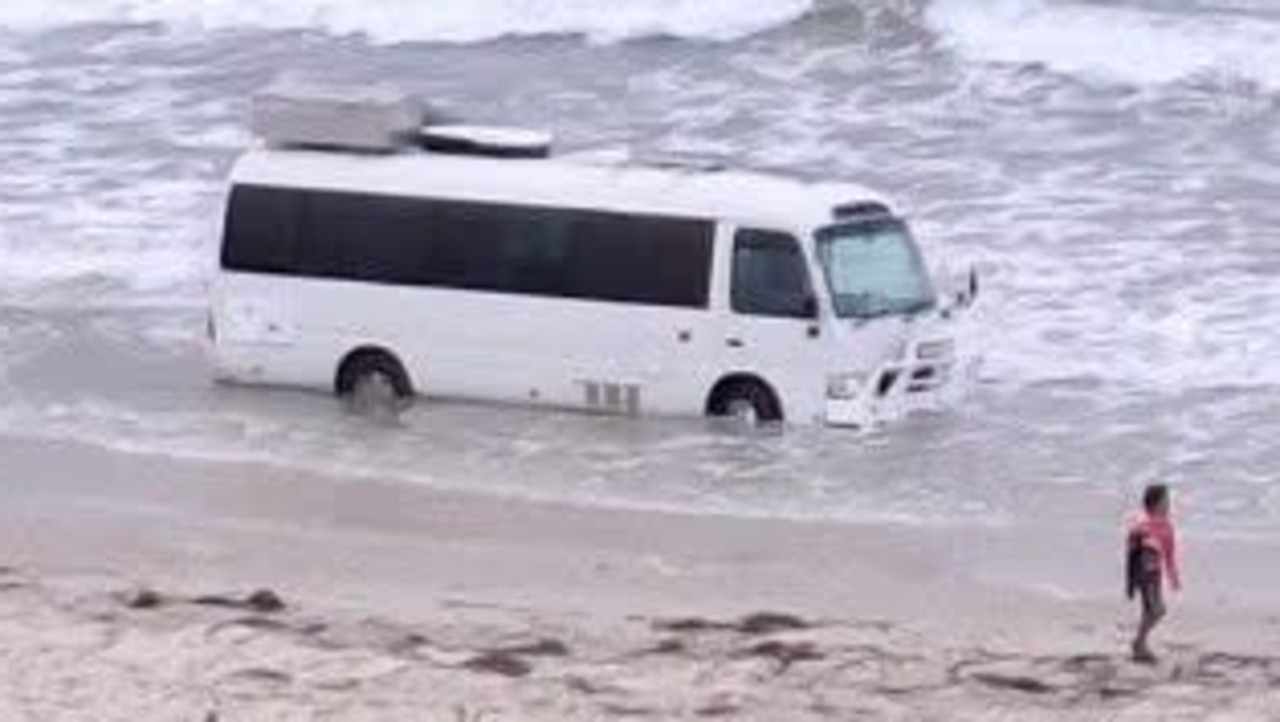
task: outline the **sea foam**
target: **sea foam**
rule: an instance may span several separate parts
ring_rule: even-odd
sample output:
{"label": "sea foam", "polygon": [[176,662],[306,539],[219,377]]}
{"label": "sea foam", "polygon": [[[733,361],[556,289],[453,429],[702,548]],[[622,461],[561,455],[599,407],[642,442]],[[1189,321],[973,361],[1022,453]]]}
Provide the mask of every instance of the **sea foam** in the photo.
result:
{"label": "sea foam", "polygon": [[0,6],[0,29],[35,31],[88,23],[158,23],[178,29],[308,29],[340,34],[362,34],[379,43],[418,41],[472,42],[513,35],[579,34],[603,41],[658,35],[730,40],[792,21],[810,11],[815,0],[610,0],[408,0],[152,0],[63,0],[55,4],[42,0],[8,0]]}
{"label": "sea foam", "polygon": [[1193,12],[1154,6],[1037,0],[935,0],[925,14],[930,27],[967,58],[982,61],[1043,65],[1058,72],[1104,80],[1146,85],[1198,79],[1253,82],[1268,88],[1280,87],[1280,19],[1273,13],[1246,6],[1200,8]]}

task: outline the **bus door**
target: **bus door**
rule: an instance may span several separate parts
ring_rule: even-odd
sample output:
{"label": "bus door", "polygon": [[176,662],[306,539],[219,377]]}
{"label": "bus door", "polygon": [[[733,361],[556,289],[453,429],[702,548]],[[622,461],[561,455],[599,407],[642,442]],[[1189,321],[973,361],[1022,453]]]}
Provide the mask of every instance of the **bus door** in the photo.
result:
{"label": "bus door", "polygon": [[819,415],[825,384],[826,367],[824,351],[828,345],[823,341],[816,290],[803,249],[793,233],[741,227],[733,235],[729,270],[729,309],[723,335],[723,358],[728,369],[757,375],[772,387],[789,420],[808,421],[796,414]]}

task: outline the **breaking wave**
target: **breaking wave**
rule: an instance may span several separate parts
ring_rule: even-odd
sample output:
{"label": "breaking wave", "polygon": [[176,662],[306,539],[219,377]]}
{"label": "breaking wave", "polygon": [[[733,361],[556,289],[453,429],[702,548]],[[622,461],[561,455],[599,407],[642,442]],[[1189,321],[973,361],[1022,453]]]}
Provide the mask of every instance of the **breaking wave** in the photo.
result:
{"label": "breaking wave", "polygon": [[0,7],[0,26],[24,32],[91,23],[157,23],[178,29],[314,29],[341,35],[362,34],[380,43],[419,41],[472,42],[513,35],[578,34],[604,41],[657,35],[730,40],[791,22],[811,10],[815,0],[625,0],[605,2],[598,0],[331,0],[91,0],[64,0],[55,4],[42,0],[9,0]]}
{"label": "breaking wave", "polygon": [[1253,83],[1269,88],[1280,87],[1280,16],[1272,9],[1242,1],[1230,4],[1131,2],[1127,3],[1055,2],[1048,0],[935,0],[926,11],[926,23],[960,54],[971,60],[1043,66],[1057,72],[1113,82],[1147,85],[1199,79]]}
{"label": "breaking wave", "polygon": [[[9,0],[0,6],[0,28],[27,33],[86,24],[159,24],[176,31],[234,30],[312,30],[338,35],[359,35],[381,44],[421,41],[468,43],[511,36],[580,35],[602,43],[657,35],[729,42],[821,13],[823,24],[840,22],[847,14],[817,12],[835,7],[855,8],[859,13],[888,12],[922,26],[967,60],[1043,66],[1062,73],[1136,84],[1164,83],[1199,77],[1237,79],[1280,88],[1280,12],[1262,0],[1126,0],[1106,3],[1089,0],[619,0],[309,0],[67,0]],[[851,43],[860,35],[850,26]]]}

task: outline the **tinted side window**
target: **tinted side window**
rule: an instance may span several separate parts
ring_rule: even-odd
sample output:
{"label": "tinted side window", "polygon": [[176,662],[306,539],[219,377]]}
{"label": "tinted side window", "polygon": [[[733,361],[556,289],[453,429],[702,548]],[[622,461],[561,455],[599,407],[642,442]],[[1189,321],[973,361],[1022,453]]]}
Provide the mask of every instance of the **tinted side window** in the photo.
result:
{"label": "tinted side window", "polygon": [[572,249],[566,293],[574,297],[671,306],[706,307],[709,292],[713,226],[704,221],[600,213],[568,212]]}
{"label": "tinted side window", "polygon": [[708,301],[714,229],[710,221],[601,212],[343,193],[245,187],[236,189],[231,200],[223,265],[229,269],[402,285],[418,285],[647,304],[705,308]]}
{"label": "tinted side window", "polygon": [[735,235],[731,304],[735,312],[754,315],[805,318],[812,316],[811,303],[812,293],[804,257],[796,240],[791,235],[770,231],[743,229]]}
{"label": "tinted side window", "polygon": [[569,268],[568,264],[572,249],[571,225],[566,217],[552,210],[546,209],[473,204],[454,206],[469,208],[471,215],[486,219],[463,234],[474,236],[471,240],[476,262],[484,265],[488,270],[479,288],[496,291],[558,296],[567,294]]}
{"label": "tinted side window", "polygon": [[227,207],[221,256],[222,267],[232,270],[269,273],[293,273],[294,253],[300,209],[300,193],[293,191],[254,186],[237,186],[232,189]]}
{"label": "tinted side window", "polygon": [[429,247],[424,243],[422,218],[411,205],[390,197],[363,197],[324,193],[307,193],[304,203],[295,272],[304,275],[408,284],[425,264],[424,256]]}

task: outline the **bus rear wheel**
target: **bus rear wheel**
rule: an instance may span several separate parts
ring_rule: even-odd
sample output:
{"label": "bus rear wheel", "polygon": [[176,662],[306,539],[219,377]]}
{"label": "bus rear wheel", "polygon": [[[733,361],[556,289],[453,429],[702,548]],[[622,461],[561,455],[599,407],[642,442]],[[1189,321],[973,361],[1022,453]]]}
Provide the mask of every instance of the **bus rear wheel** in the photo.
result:
{"label": "bus rear wheel", "polygon": [[708,415],[714,418],[730,420],[751,427],[781,422],[783,418],[781,407],[772,391],[763,382],[753,379],[736,379],[723,382],[714,390],[708,405]]}
{"label": "bus rear wheel", "polygon": [[402,410],[410,404],[414,394],[412,385],[402,364],[390,353],[378,349],[353,352],[342,364],[337,374],[336,389],[338,395],[351,410],[358,413],[395,412]]}

